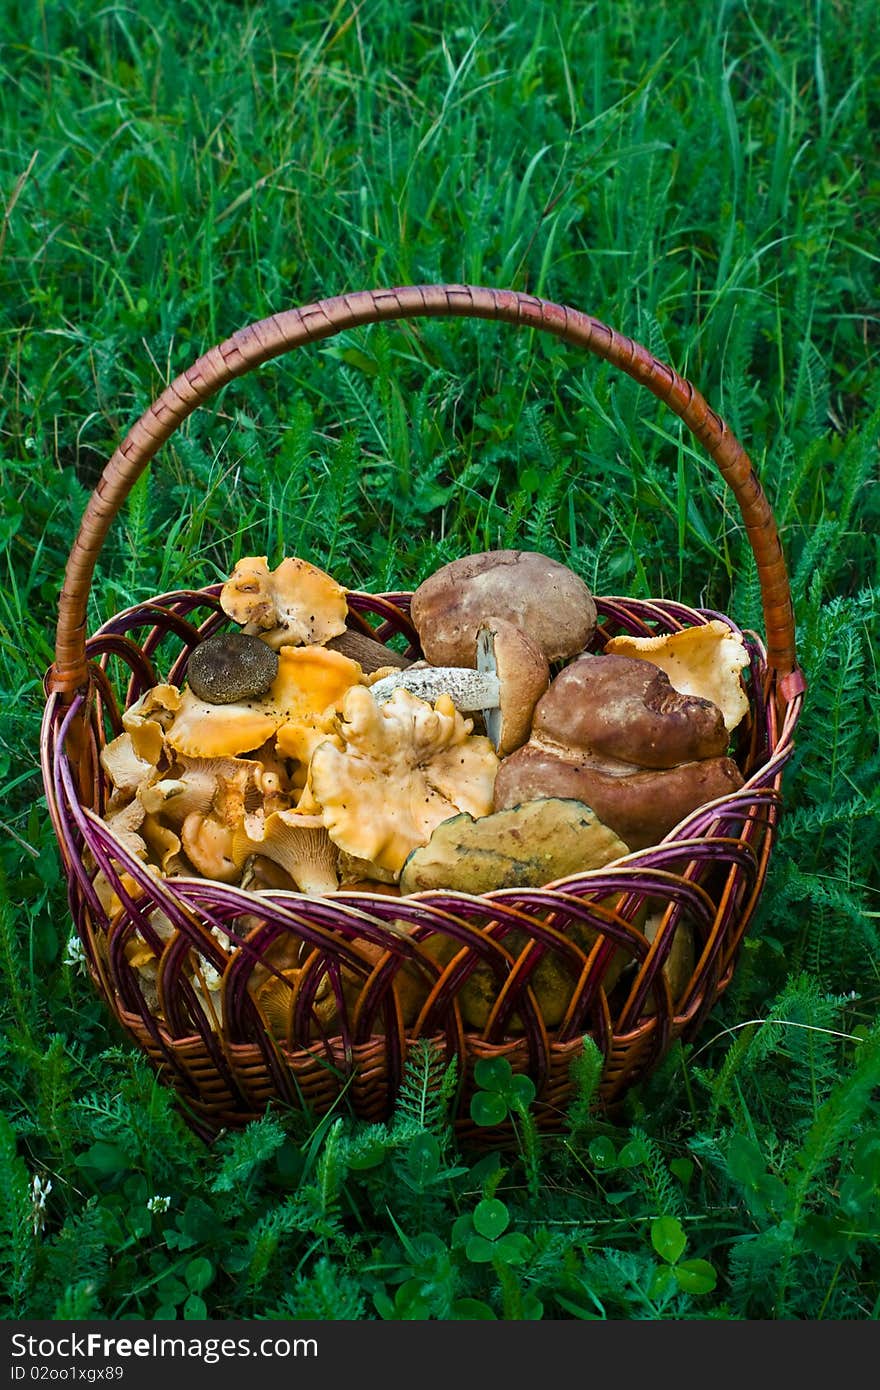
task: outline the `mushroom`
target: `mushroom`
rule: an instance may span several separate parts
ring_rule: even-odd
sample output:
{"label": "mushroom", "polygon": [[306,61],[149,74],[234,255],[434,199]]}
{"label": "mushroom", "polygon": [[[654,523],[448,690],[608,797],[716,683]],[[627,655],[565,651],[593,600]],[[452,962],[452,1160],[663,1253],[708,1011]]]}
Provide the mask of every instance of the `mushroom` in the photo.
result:
{"label": "mushroom", "polygon": [[516,625],[502,618],[490,617],[478,626],[476,637],[476,668],[418,665],[386,676],[369,686],[374,698],[382,702],[401,687],[431,702],[446,692],[460,711],[479,711],[496,752],[503,757],[526,741],[535,705],[549,684],[549,664],[539,645]]}
{"label": "mushroom", "polygon": [[162,684],[151,688],[122,714],[123,731],[101,749],[100,762],[117,791],[129,798],[143,782],[158,778],[158,767],[164,751],[164,730],[173,720],[180,701],[180,695],[176,687]]}
{"label": "mushroom", "polygon": [[494,806],[497,811],[539,796],[573,797],[584,802],[635,851],[656,843],[693,809],[743,786],[743,778],[734,761],[723,753],[728,739],[721,712],[708,701],[674,692],[665,673],[633,658],[610,655],[580,657],[560,672],[536,707],[529,741],[501,762],[495,786]]}
{"label": "mushroom", "polygon": [[175,685],[160,683],[150,688],[122,714],[122,722],[124,729],[134,734],[141,730],[146,738],[156,738],[148,726],[157,725],[160,731],[166,730],[172,722],[180,703],[180,691]]}
{"label": "mushroom", "polygon": [[267,702],[239,702],[220,705],[200,700],[192,689],[185,687],[181,693],[180,707],[165,735],[167,744],[176,753],[195,758],[213,758],[230,757],[253,750],[266,742],[284,722],[285,713]]}
{"label": "mushroom", "polygon": [[628,846],[598,818],[588,805],[573,799],[542,797],[477,818],[463,812],[438,824],[426,845],[415,848],[408,856],[399,878],[402,894],[444,888],[475,894],[516,886],[540,886],[565,876],[604,866],[628,853]]}
{"label": "mushroom", "polygon": [[389,667],[401,669],[408,667],[411,661],[383,643],[353,628],[346,628],[344,632],[327,640],[325,644],[328,649],[337,651],[357,662],[366,675],[384,667]]}
{"label": "mushroom", "polygon": [[352,686],[344,695],[334,734],[318,744],[311,757],[308,792],[320,809],[332,840],[344,851],[398,875],[409,851],[426,841],[437,824],[462,809],[480,817],[491,811],[493,786],[498,760],[488,738],[472,734],[472,721],[463,718],[447,695],[441,695],[433,706],[403,689],[396,690],[384,705],[379,705],[365,686]]}
{"label": "mushroom", "polygon": [[507,620],[530,635],[550,662],[571,657],[585,649],[595,631],[597,611],[587,584],[568,567],[540,553],[516,550],[497,550],[463,556],[438,569],[415,590],[411,602],[411,615],[427,660],[435,666],[475,666],[477,630],[486,619],[494,616]]}
{"label": "mushroom", "polygon": [[726,751],[728,739],[721,711],[708,700],[675,692],[666,674],[645,660],[613,655],[583,655],[561,671],[535,709],[532,730],[535,737],[576,747],[600,765],[605,759],[642,768],[669,768],[690,760],[718,756]]}
{"label": "mushroom", "polygon": [[273,812],[260,827],[252,817],[234,836],[233,853],[235,860],[241,863],[250,855],[259,855],[279,865],[294,881],[299,891],[309,895],[322,896],[335,892],[339,886],[336,868],[338,848],[331,840],[321,816],[301,814],[293,810]]}
{"label": "mushroom", "polygon": [[[687,920],[681,919],[676,926],[671,945],[662,969],[669,987],[674,1012],[693,975],[696,957],[693,927]],[[653,943],[667,915],[667,909],[649,915],[642,930],[649,942]],[[652,991],[643,1005],[643,1013],[650,1016],[656,1014],[656,1002]]]}
{"label": "mushroom", "polygon": [[100,754],[101,767],[110,779],[116,792],[125,798],[133,795],[139,787],[159,776],[157,765],[162,751],[162,735],[158,725],[152,725],[158,732],[158,747],[146,749],[151,756],[142,756],[139,752],[135,734],[125,731],[104,746]]}
{"label": "mushroom", "polygon": [[260,697],[268,691],[277,677],[279,662],[277,653],[258,637],[244,632],[219,632],[208,638],[193,650],[187,665],[187,680],[194,694],[202,701],[223,705]]}
{"label": "mushroom", "polygon": [[276,650],[285,645],[321,644],[345,631],[348,607],[345,590],[329,575],[301,558],[285,558],[275,570],[269,571],[266,556],[242,558],[221,590],[220,602],[224,612],[243,628],[245,633],[257,635]]}
{"label": "mushroom", "polygon": [[748,712],[749,704],[739,673],[750,663],[742,636],[719,619],[671,633],[641,638],[624,634],[609,639],[603,650],[608,653],[646,660],[666,673],[674,689],[684,694],[698,696],[711,701],[721,710],[726,730],[730,733]]}
{"label": "mushroom", "polygon": [[[410,853],[403,867],[400,883],[402,893],[441,889],[477,894],[518,886],[540,886],[577,873],[604,867],[628,853],[628,846],[603,824],[588,805],[573,799],[541,797],[477,819],[463,813],[437,825],[428,843]],[[533,967],[528,978],[547,1026],[556,1026],[562,1019],[571,1001],[576,979],[551,949]],[[498,995],[498,979],[489,965],[481,962],[473,971],[459,993],[463,1017],[473,1027],[484,1028]],[[425,941],[425,949],[441,966],[449,963],[461,947],[453,940],[436,933]],[[595,946],[599,934],[585,923],[571,921],[566,934],[587,955]],[[603,974],[603,987],[610,990],[626,963],[625,953],[615,952]],[[503,946],[515,955],[531,947],[531,937],[517,929],[504,937]],[[602,906],[614,910],[618,901],[617,895],[602,901]],[[521,1032],[522,1022],[516,1014],[509,1025]]]}
{"label": "mushroom", "polygon": [[[282,647],[278,653],[278,674],[262,699],[219,705],[201,701],[189,687],[185,687],[180,698],[180,707],[165,735],[167,744],[176,752],[193,757],[213,757],[232,756],[251,751],[261,746],[286,725],[312,725],[337,701],[348,687],[362,678],[361,666],[340,654],[318,645]],[[276,743],[279,754],[290,756],[285,748]]]}
{"label": "mushroom", "polygon": [[237,883],[241,872],[241,862],[233,856],[234,828],[224,824],[213,816],[192,812],[182,823],[180,834],[183,849],[192,866],[205,878],[227,883]]}

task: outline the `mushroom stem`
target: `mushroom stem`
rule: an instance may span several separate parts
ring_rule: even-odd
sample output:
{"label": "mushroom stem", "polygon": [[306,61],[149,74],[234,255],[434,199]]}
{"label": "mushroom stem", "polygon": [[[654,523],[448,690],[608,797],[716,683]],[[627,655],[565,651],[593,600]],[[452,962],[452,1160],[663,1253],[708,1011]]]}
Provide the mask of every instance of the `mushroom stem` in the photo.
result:
{"label": "mushroom stem", "polygon": [[351,628],[347,628],[344,632],[329,639],[324,645],[358,662],[366,674],[381,668],[393,666],[405,669],[411,664],[409,659],[379,641]]}
{"label": "mushroom stem", "polygon": [[434,703],[443,694],[448,694],[458,711],[482,711],[499,707],[501,694],[498,676],[493,672],[484,672],[462,667],[418,667],[404,670],[384,677],[370,686],[370,692],[379,705],[388,700],[397,689],[403,688],[419,698]]}

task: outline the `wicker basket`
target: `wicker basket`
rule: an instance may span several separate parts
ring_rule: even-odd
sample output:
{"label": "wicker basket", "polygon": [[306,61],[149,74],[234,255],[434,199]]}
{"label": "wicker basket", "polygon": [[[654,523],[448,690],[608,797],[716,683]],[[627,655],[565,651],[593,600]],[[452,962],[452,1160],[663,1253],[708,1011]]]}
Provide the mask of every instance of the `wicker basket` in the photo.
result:
{"label": "wicker basket", "polygon": [[[70,907],[94,981],[115,1016],[176,1090],[191,1124],[206,1138],[261,1114],[272,1099],[320,1115],[338,1104],[369,1120],[388,1116],[410,1050],[418,1037],[432,1039],[459,1064],[457,1124],[461,1136],[476,1137],[468,1112],[476,1060],[501,1057],[536,1083],[535,1118],[543,1130],[560,1125],[571,1090],[570,1065],[589,1033],[606,1056],[601,1093],[609,1103],[658,1064],[675,1038],[692,1038],[727,985],[762,889],[778,821],[782,769],[791,753],[805,685],[796,663],[790,590],[772,513],[743,448],[693,387],[637,344],[582,313],[520,293],[438,285],[357,293],[330,299],[248,326],[205,354],[164,391],[114,452],[90,500],[68,562],[59,608],[55,662],[48,674],[41,748],[45,787],[69,887]],[[582,873],[541,889],[508,889],[479,896],[439,891],[402,898],[352,891],[321,899],[287,892],[254,894],[205,879],[161,879],[131,855],[100,818],[107,791],[98,751],[121,728],[120,713],[160,679],[181,683],[192,648],[225,622],[216,587],[161,595],[115,616],[86,641],[85,622],[90,581],[107,530],[148,461],[188,415],[232,379],[291,349],[360,324],[427,316],[473,316],[544,331],[609,361],[659,397],[683,420],[717,465],[739,505],[757,563],[767,640],[747,632],[749,715],[739,727],[736,757],[746,781],[742,789],[698,809],[657,845],[605,870]],[[645,635],[700,624],[723,615],[668,602],[603,598],[595,649],[616,632]],[[349,593],[350,623],[383,641],[402,633],[418,656],[418,640],[408,618],[409,595]],[[571,1002],[552,1028],[543,1019],[532,977],[541,962],[552,961],[572,982]],[[496,999],[482,1028],[464,1021],[460,992],[475,970],[496,980]],[[681,922],[688,922],[695,944],[693,969],[672,996],[664,966]],[[271,976],[282,979],[283,1019],[268,1023],[253,982]],[[292,985],[275,967],[280,947],[295,947],[304,966]],[[405,1018],[400,985],[414,974],[422,980],[423,1005]],[[452,940],[456,949],[444,969],[424,947],[434,933]],[[99,870],[114,889],[120,906],[108,918],[94,885]],[[646,902],[661,915],[653,943],[640,931]],[[327,1030],[317,1000],[335,996],[335,1023]],[[571,934],[585,923],[595,934],[595,945],[578,945]],[[393,924],[402,920],[414,928],[407,937]]]}

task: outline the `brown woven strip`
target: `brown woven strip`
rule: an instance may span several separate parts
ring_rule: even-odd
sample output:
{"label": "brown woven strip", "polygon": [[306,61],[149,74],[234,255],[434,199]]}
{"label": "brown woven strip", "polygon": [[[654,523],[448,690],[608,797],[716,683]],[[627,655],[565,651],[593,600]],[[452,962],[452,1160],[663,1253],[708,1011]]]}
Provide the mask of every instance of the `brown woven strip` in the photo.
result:
{"label": "brown woven strip", "polygon": [[611,363],[638,381],[672,409],[706,448],[737,500],[756,562],[761,590],[770,670],[776,673],[783,702],[804,687],[796,664],[793,610],[786,568],[772,512],[744,448],[691,384],[632,340],[579,311],[513,291],[455,285],[431,285],[356,292],[289,310],[238,330],[230,339],[212,348],[163,391],[113,453],[88,504],[69,557],[59,604],[55,662],[47,686],[66,700],[88,683],[85,652],[87,600],[95,566],[108,530],[143,469],[188,415],[231,380],[290,350],[358,325],[396,319],[441,316],[488,318],[548,332]]}

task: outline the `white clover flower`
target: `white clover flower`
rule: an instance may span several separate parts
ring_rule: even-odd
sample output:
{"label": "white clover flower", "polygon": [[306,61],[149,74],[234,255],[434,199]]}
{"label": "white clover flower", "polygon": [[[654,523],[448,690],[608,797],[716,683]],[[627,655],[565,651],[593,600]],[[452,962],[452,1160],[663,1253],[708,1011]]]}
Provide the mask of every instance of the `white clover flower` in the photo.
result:
{"label": "white clover flower", "polygon": [[161,1214],[168,1211],[171,1203],[171,1196],[166,1196],[154,1195],[148,1199],[146,1204],[148,1211],[154,1214]]}
{"label": "white clover flower", "polygon": [[88,974],[87,959],[84,946],[78,935],[72,934],[67,943],[62,963],[82,974]]}
{"label": "white clover flower", "polygon": [[47,1198],[52,1189],[52,1183],[50,1179],[43,1179],[39,1174],[35,1174],[32,1179],[31,1190],[33,1230],[35,1235],[41,1234],[45,1226],[45,1207]]}

